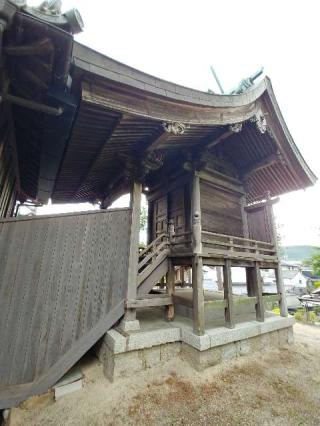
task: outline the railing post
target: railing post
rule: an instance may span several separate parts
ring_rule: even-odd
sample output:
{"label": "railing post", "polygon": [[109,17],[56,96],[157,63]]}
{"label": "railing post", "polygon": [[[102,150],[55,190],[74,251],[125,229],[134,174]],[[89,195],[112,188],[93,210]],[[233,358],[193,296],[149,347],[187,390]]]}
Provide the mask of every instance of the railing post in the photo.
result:
{"label": "railing post", "polygon": [[201,215],[200,192],[200,177],[195,173],[193,177],[192,186],[192,236],[193,248],[192,271],[193,302],[193,317],[194,333],[202,336],[205,332],[204,305],[203,278],[202,244],[201,225]]}
{"label": "railing post", "polygon": [[[139,252],[140,215],[141,196],[142,190],[142,184],[138,182],[134,182],[132,186],[130,199],[131,217],[131,231],[129,251],[128,269],[127,290],[126,299],[131,301],[137,299],[138,272]],[[136,318],[136,309],[132,309],[126,309],[124,317],[121,323],[121,327],[124,331],[139,330],[140,328],[139,322]]]}

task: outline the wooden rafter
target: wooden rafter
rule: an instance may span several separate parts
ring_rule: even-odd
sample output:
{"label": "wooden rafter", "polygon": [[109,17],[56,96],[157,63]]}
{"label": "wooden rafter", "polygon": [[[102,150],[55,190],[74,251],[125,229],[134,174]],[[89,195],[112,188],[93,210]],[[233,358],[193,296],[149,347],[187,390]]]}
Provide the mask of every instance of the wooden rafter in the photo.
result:
{"label": "wooden rafter", "polygon": [[114,132],[120,125],[122,120],[123,120],[124,116],[121,114],[115,121],[113,125],[110,130],[109,130],[104,143],[102,144],[95,157],[89,166],[87,170],[83,175],[80,181],[80,183],[75,192],[75,195],[77,195],[81,189],[83,185],[83,184],[93,169],[94,169],[95,165],[99,158],[105,146],[108,141],[112,136]]}
{"label": "wooden rafter", "polygon": [[208,149],[213,147],[225,140],[231,136],[235,134],[232,130],[228,130],[222,134],[206,143],[206,148],[208,148]]}
{"label": "wooden rafter", "polygon": [[243,175],[243,180],[247,180],[250,176],[258,171],[266,168],[270,166],[279,162],[280,160],[280,155],[278,154],[272,154],[268,156],[255,163],[252,164],[248,167]]}
{"label": "wooden rafter", "polygon": [[169,133],[164,130],[163,131],[163,132],[155,138],[145,151],[145,154],[147,154],[155,150],[160,148],[160,147],[163,143],[167,142],[170,136],[170,133]]}

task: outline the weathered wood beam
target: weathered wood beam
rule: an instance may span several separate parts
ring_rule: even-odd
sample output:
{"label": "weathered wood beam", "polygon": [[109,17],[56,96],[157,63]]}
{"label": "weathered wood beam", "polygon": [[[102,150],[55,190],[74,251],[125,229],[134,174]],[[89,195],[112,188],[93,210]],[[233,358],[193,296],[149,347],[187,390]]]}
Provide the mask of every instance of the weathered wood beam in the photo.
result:
{"label": "weathered wood beam", "polygon": [[262,322],[264,321],[265,317],[264,306],[262,292],[262,286],[260,268],[258,262],[254,262],[254,268],[253,266],[252,276],[253,282],[252,282],[254,289],[254,294],[256,297],[256,317],[257,321]]}
{"label": "weathered wood beam", "polygon": [[155,295],[155,297],[149,298],[139,299],[127,300],[126,304],[126,308],[130,309],[134,309],[148,307],[169,306],[167,305],[172,306],[173,302],[173,300],[171,296],[161,297],[156,297],[159,295]]}
{"label": "weathered wood beam", "polygon": [[193,248],[192,271],[193,304],[193,317],[194,333],[202,336],[205,332],[204,298],[203,283],[203,271],[202,252],[201,229],[201,216],[200,193],[200,179],[196,173],[193,178],[192,187],[192,238]]}
{"label": "weathered wood beam", "polygon": [[[276,268],[275,267],[275,272],[277,291],[280,295],[281,299],[279,303],[280,307],[280,315],[284,317],[288,315],[287,303],[284,286],[282,274],[281,264],[279,262]],[[279,258],[278,238],[275,220],[273,210],[273,206],[271,202],[270,194],[269,194],[266,207],[267,211],[267,215],[269,222],[269,226],[271,233],[272,241],[276,249],[276,252]]]}
{"label": "weathered wood beam", "polygon": [[208,183],[218,187],[221,187],[222,189],[241,194],[241,195],[245,195],[245,192],[242,186],[231,183],[226,179],[224,180],[221,176],[221,174],[218,178],[218,174],[213,172],[209,172],[205,170],[200,170],[198,174],[200,178]]}
{"label": "weathered wood beam", "polygon": [[170,136],[170,133],[169,133],[164,130],[163,131],[163,132],[155,138],[152,142],[147,148],[144,153],[147,154],[159,148],[163,143],[167,142]]}
{"label": "weathered wood beam", "polygon": [[167,317],[168,321],[172,321],[174,318],[174,305],[172,299],[174,294],[175,288],[175,272],[173,263],[171,259],[169,259],[168,262],[168,270],[166,282],[166,291],[170,300],[171,300],[171,304],[168,304],[167,311]]}
{"label": "weathered wood beam", "polygon": [[223,268],[223,279],[224,295],[224,299],[226,304],[225,311],[225,318],[226,326],[229,328],[234,328],[235,324],[234,317],[234,310],[232,292],[231,268],[231,263],[229,259],[226,259]]}
{"label": "weathered wood beam", "polygon": [[[142,188],[142,184],[135,181],[132,185],[130,202],[131,214],[131,229],[129,253],[128,268],[127,290],[126,297],[127,300],[135,300],[137,297],[138,275],[138,270],[139,254],[138,250],[139,244],[140,218],[140,212]],[[136,329],[139,329],[139,323],[136,319],[136,310],[134,309],[128,308],[125,313],[121,326],[124,331]]]}
{"label": "weathered wood beam", "polygon": [[193,325],[194,333],[198,335],[203,335],[205,332],[205,327],[204,304],[203,279],[203,268],[202,257],[195,255],[192,262],[192,277],[193,299]]}
{"label": "weathered wood beam", "polygon": [[279,265],[275,268],[275,273],[276,281],[277,291],[280,296],[279,307],[280,305],[280,315],[284,317],[288,316],[288,313],[287,304],[284,286],[283,281],[282,273],[281,264],[277,264]]}
{"label": "weathered wood beam", "polygon": [[263,208],[267,206],[268,205],[272,206],[272,205],[277,203],[281,200],[280,199],[279,197],[276,197],[271,199],[271,198],[264,201],[249,205],[245,206],[244,208],[246,212],[248,212]]}

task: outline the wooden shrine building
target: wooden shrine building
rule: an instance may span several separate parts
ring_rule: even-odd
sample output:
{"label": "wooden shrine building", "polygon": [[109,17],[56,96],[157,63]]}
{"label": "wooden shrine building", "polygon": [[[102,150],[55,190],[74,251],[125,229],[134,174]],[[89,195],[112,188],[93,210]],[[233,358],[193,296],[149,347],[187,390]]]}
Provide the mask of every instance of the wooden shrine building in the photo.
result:
{"label": "wooden shrine building", "polygon": [[[81,30],[82,24],[78,11],[63,13],[45,4],[38,8],[30,8],[22,1],[2,0],[0,4],[0,349],[0,408],[12,406],[28,396],[47,390],[114,325],[127,333],[139,331],[139,312],[145,308],[164,309],[168,318],[174,321],[174,311],[192,320],[193,334],[201,340],[213,326],[208,319],[219,312],[223,327],[237,330],[239,305],[232,292],[231,267],[246,267],[248,311],[254,312],[253,322],[264,323],[267,303],[279,302],[282,317],[288,316],[281,276],[272,206],[279,195],[313,185],[315,179],[296,146],[283,119],[268,77],[241,93],[230,95],[209,94],[164,81],[124,65],[74,41],[73,34]],[[16,217],[17,205],[25,203],[46,204],[50,198],[53,203],[73,203],[88,202],[100,205],[100,209],[84,213],[28,217]],[[221,299],[208,298],[203,288],[203,265],[222,266],[224,291]],[[139,252],[139,221],[141,196],[144,192],[148,203],[148,245]],[[271,296],[263,295],[260,272],[263,268],[275,270],[277,293]],[[192,289],[181,291],[175,288],[174,274],[177,268],[192,268]],[[131,193],[130,208],[107,209],[117,198],[126,193]],[[162,280],[165,284],[165,292],[154,288]]]}

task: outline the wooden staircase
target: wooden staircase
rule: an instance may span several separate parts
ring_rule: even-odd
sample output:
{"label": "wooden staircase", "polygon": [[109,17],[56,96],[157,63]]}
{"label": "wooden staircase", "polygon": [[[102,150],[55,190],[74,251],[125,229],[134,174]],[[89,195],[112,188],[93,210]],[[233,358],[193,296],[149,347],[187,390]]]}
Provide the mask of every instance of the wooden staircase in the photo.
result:
{"label": "wooden staircase", "polygon": [[168,271],[168,265],[169,243],[168,238],[166,234],[161,234],[146,247],[139,255],[138,274],[138,279],[137,294],[139,298],[149,293],[152,289]]}

